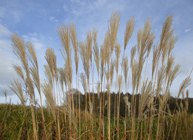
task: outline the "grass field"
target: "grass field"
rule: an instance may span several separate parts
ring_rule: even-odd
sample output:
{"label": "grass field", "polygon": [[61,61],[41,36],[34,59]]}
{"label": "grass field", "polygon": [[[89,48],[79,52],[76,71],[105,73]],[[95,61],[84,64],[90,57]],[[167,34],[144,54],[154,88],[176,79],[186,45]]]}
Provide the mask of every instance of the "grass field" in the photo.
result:
{"label": "grass field", "polygon": [[[13,65],[18,76],[17,80],[13,81],[10,87],[20,100],[20,105],[14,105],[8,104],[0,106],[0,139],[37,140],[41,139],[46,140],[59,139],[70,140],[80,139],[85,140],[103,139],[114,140],[176,140],[189,140],[193,139],[193,117],[190,111],[189,94],[188,87],[191,83],[190,74],[182,80],[177,94],[179,98],[184,99],[175,103],[176,109],[174,113],[167,105],[171,95],[171,89],[173,82],[178,75],[181,67],[176,63],[172,53],[176,40],[172,26],[172,17],[167,17],[163,26],[161,34],[158,39],[152,31],[150,19],[145,23],[143,28],[137,32],[136,45],[128,46],[134,30],[135,21],[133,17],[128,21],[125,28],[124,42],[122,47],[118,41],[117,36],[119,27],[120,17],[116,12],[111,16],[103,44],[97,44],[97,31],[93,30],[86,35],[85,41],[79,41],[77,37],[76,29],[73,24],[61,26],[58,31],[63,47],[61,51],[65,64],[61,67],[57,66],[57,57],[53,49],[47,48],[45,55],[46,64],[44,65],[44,69],[39,69],[39,62],[37,58],[33,43],[27,43],[15,33],[12,37],[14,52],[20,61],[20,65]],[[79,80],[84,91],[83,100],[80,93],[75,94],[68,92],[75,87],[80,89]],[[130,90],[131,96],[120,94],[124,91]],[[151,75],[146,75],[146,67],[148,63]],[[111,90],[117,90],[117,96],[112,97]],[[44,72],[45,80],[40,79],[40,72]],[[40,102],[36,102],[36,97],[40,98]],[[119,114],[123,111],[124,106],[124,115]],[[46,105],[44,103],[43,97],[45,97]],[[95,92],[96,97],[90,92]],[[134,97],[139,94],[139,99]],[[97,86],[92,86],[97,82]],[[64,96],[65,98],[61,101]]]}

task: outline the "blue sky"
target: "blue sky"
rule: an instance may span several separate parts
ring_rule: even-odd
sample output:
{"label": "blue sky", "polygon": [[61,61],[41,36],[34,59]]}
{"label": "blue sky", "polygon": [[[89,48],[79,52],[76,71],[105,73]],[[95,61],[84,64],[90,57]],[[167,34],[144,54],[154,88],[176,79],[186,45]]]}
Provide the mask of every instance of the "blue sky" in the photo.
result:
{"label": "blue sky", "polygon": [[[58,34],[58,28],[64,24],[74,23],[77,28],[78,36],[79,40],[83,40],[85,38],[85,34],[95,28],[98,32],[98,41],[102,43],[108,24],[112,12],[119,12],[121,17],[120,26],[118,36],[118,40],[122,43],[126,23],[131,17],[135,17],[135,33],[142,27],[147,18],[150,18],[152,25],[152,29],[158,37],[161,33],[161,30],[163,23],[167,16],[173,15],[173,27],[178,40],[177,41],[174,51],[174,55],[176,58],[176,62],[181,65],[181,73],[175,84],[178,85],[181,79],[189,74],[193,66],[193,20],[192,16],[193,12],[193,0],[84,0],[56,0],[52,1],[46,0],[0,0],[0,92],[7,87],[11,80],[16,77],[11,65],[18,62],[13,53],[10,40],[11,33],[17,33],[27,41],[32,41],[35,47],[41,63],[44,63],[44,53],[47,47],[53,47],[58,56],[60,55],[61,43]],[[130,43],[130,46],[136,42],[136,33]],[[191,84],[190,89],[190,94],[193,98],[193,87]]]}

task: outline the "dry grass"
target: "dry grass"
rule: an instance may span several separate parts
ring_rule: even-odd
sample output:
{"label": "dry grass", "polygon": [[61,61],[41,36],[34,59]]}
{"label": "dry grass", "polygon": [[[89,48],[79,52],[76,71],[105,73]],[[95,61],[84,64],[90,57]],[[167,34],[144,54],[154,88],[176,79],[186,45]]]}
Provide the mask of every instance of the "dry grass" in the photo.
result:
{"label": "dry grass", "polygon": [[[12,36],[14,52],[19,59],[22,65],[15,65],[14,68],[19,78],[12,83],[10,87],[14,93],[18,96],[23,106],[26,106],[26,100],[29,99],[32,124],[32,134],[27,134],[33,139],[92,139],[118,139],[130,139],[134,140],[153,139],[159,140],[166,139],[178,139],[179,132],[183,123],[187,123],[183,127],[188,131],[183,133],[187,139],[193,138],[188,128],[192,128],[188,123],[193,122],[193,118],[189,116],[188,111],[189,105],[187,99],[189,94],[187,89],[191,82],[190,75],[184,80],[179,88],[178,97],[182,96],[185,101],[178,104],[179,111],[175,114],[172,114],[167,105],[170,96],[172,84],[179,73],[180,67],[175,61],[172,52],[176,41],[172,24],[172,17],[168,17],[163,26],[161,35],[157,45],[154,43],[155,37],[152,31],[150,19],[145,23],[143,28],[137,32],[137,40],[136,45],[131,47],[129,55],[125,55],[126,49],[134,31],[134,18],[131,18],[126,25],[123,47],[119,43],[117,37],[120,21],[120,16],[115,12],[110,19],[110,22],[102,45],[97,44],[97,31],[88,32],[85,41],[79,41],[77,37],[78,36],[74,25],[65,25],[59,28],[59,35],[63,45],[62,53],[64,57],[64,63],[63,67],[58,68],[57,63],[57,56],[51,48],[46,49],[45,58],[47,63],[44,67],[45,81],[40,81],[40,70],[38,64],[38,59],[33,44],[24,42],[17,34]],[[78,98],[69,92],[73,87],[73,83],[76,82],[76,88],[79,89],[79,81],[80,79],[85,95],[84,103],[79,92]],[[41,118],[44,123],[40,126],[37,113],[34,107],[36,103],[35,99],[38,98],[34,91],[38,91],[40,98]],[[121,100],[121,93],[124,81],[126,91],[131,89],[131,97],[125,96]],[[145,64],[150,61],[153,63],[148,67],[152,76],[145,75]],[[94,83],[97,83],[96,90],[98,99],[94,99],[94,94],[91,99],[91,87],[94,92]],[[124,118],[120,116],[122,102],[124,102],[126,114]],[[111,91],[116,88],[118,95],[112,103]],[[46,117],[42,103],[42,96],[44,96],[47,104],[45,109],[48,113]],[[64,97],[63,106],[61,103],[61,97]],[[94,112],[95,108],[98,108],[99,112]],[[19,139],[23,133],[19,133]],[[140,94],[139,98],[134,98]],[[71,58],[74,53],[74,59]],[[76,72],[76,76],[72,75]],[[102,92],[106,90],[105,94]]]}

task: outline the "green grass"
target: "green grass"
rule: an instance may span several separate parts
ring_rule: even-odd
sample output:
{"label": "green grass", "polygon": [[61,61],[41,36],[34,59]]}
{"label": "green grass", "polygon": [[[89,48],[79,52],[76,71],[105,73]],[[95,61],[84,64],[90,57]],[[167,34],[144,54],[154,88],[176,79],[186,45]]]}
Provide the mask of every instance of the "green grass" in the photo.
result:
{"label": "green grass", "polygon": [[[25,107],[18,105],[13,105],[5,104],[0,106],[0,136],[1,140],[10,140],[31,139],[33,132],[30,107]],[[170,116],[165,116],[164,120],[162,124],[164,128],[163,139],[167,139],[169,140],[174,138],[178,140],[184,139],[187,140],[193,137],[193,132],[192,134],[193,126],[193,115],[189,114],[185,112],[181,112]],[[80,139],[89,139],[91,132],[86,128],[90,128],[93,123],[94,134],[93,137],[95,138],[99,138],[98,126],[99,126],[98,122],[97,117],[94,117],[94,121],[91,121],[87,118],[82,118],[81,123],[81,127],[77,127],[75,134],[76,133],[80,133]],[[143,120],[135,120],[136,128],[141,128],[135,131],[136,135],[141,133],[143,136],[142,140],[148,138],[147,130],[149,121],[148,118]],[[55,139],[56,133],[54,129],[55,125],[53,121],[48,112],[44,108],[45,119],[46,125],[46,129],[49,133],[50,139]],[[129,139],[131,134],[130,121],[129,116],[126,123],[127,127],[126,137],[124,134],[124,126],[125,118],[121,117],[119,121],[120,123],[120,139],[125,138]],[[36,109],[36,113],[38,128],[38,137],[43,139],[42,124],[40,109]],[[157,117],[153,117],[152,140],[156,139]],[[64,123],[61,127],[62,139],[68,138],[68,127]],[[113,120],[117,118],[111,118],[111,137],[116,139],[116,127]],[[104,117],[104,122],[105,140],[107,136],[107,117]],[[61,121],[65,118],[61,117]],[[139,135],[137,139],[141,139]],[[174,133],[176,130],[176,136]]]}

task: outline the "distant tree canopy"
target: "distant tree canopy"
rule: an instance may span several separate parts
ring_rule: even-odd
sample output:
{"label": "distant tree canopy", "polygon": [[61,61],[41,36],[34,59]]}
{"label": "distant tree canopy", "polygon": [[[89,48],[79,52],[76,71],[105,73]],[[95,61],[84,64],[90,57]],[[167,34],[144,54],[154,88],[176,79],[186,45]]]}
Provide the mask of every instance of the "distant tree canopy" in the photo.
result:
{"label": "distant tree canopy", "polygon": [[[102,98],[102,103],[103,113],[106,117],[107,113],[107,92],[103,92],[99,93],[91,93],[81,94],[80,92],[80,107],[82,111],[85,110],[86,106],[86,102],[85,101],[89,102],[89,95],[93,103],[92,105],[93,111],[97,116],[99,113],[99,106],[100,108],[99,96],[103,97]],[[164,110],[168,113],[174,113],[177,111],[184,110],[186,107],[189,113],[193,113],[193,98],[179,99],[181,98],[175,98],[171,96],[172,97],[169,97],[167,102],[167,106]],[[122,91],[120,94],[120,115],[123,116],[127,115],[128,111],[127,110],[126,103],[124,97],[128,96],[127,97],[129,103],[132,99],[132,95],[129,93],[124,94]],[[117,111],[117,107],[116,103],[119,95],[119,93],[113,93],[115,92],[111,93],[111,115],[112,115]],[[135,95],[133,95],[136,102],[136,116],[138,115],[139,101],[141,97],[140,93]],[[79,94],[78,92],[74,92],[73,96],[74,100],[74,105],[77,110],[78,108],[78,102],[79,102],[78,98]],[[155,108],[155,112],[158,110],[159,106],[159,99],[156,97],[154,97],[154,99],[153,104]],[[147,113],[148,113],[148,103],[147,105],[143,111]],[[87,109],[89,112],[89,107]]]}

